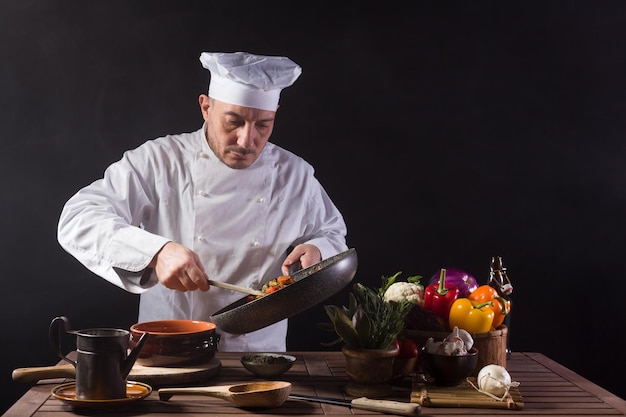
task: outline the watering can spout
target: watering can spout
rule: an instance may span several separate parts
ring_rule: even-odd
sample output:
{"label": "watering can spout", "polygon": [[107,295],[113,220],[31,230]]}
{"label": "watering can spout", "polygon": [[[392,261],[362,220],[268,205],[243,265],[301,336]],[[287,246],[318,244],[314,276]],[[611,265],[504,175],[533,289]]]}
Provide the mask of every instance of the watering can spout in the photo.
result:
{"label": "watering can spout", "polygon": [[127,378],[135,362],[138,357],[141,350],[146,341],[149,336],[149,332],[145,332],[140,338],[125,360],[121,365],[121,374],[123,378]]}

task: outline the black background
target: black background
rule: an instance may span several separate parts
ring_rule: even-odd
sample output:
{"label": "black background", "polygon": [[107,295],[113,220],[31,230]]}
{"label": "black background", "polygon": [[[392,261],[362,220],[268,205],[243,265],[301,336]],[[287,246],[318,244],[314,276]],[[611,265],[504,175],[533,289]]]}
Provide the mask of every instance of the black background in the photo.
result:
{"label": "black background", "polygon": [[[197,61],[201,51],[239,51],[288,56],[303,67],[303,76],[283,93],[273,141],[304,157],[316,167],[317,175],[344,215],[349,229],[348,244],[358,249],[359,269],[354,280],[377,286],[382,275],[432,275],[442,266],[462,268],[485,283],[491,255],[502,255],[514,286],[510,344],[514,351],[539,351],[626,399],[626,390],[621,382],[626,366],[623,356],[625,208],[626,5],[623,1],[423,2],[293,2],[6,0],[0,1],[0,159],[2,303],[1,409],[9,407],[30,385],[12,381],[11,372],[15,367],[50,365],[57,362],[46,336],[50,319],[66,314],[76,328],[103,326],[127,327],[136,320],[138,298],[94,276],[58,246],[55,229],[63,203],[77,190],[97,178],[125,150],[162,135],[196,130],[202,123],[196,97],[206,91],[209,75]],[[326,319],[320,305],[292,319],[289,338],[290,349],[324,349],[319,343],[330,336],[315,331],[315,323]],[[346,303],[346,292],[335,295],[328,303]]]}

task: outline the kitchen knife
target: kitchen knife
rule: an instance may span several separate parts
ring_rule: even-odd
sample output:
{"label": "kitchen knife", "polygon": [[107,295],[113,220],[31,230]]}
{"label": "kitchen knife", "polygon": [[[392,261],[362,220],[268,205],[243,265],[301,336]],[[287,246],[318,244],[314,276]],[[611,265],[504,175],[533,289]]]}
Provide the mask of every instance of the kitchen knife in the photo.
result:
{"label": "kitchen knife", "polygon": [[357,398],[352,400],[338,399],[295,394],[290,394],[288,398],[323,403],[342,406],[346,406],[352,408],[379,412],[381,413],[410,416],[415,416],[421,414],[421,406],[416,403],[410,403],[386,400],[371,399],[364,397]]}

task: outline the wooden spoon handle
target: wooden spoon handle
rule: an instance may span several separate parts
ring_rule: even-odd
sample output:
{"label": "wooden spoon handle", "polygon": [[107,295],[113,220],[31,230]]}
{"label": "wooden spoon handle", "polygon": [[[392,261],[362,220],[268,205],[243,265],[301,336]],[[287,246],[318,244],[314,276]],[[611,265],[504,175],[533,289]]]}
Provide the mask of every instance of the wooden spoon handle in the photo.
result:
{"label": "wooden spoon handle", "polygon": [[227,400],[231,399],[228,390],[230,386],[223,386],[221,387],[184,387],[164,388],[160,388],[158,392],[160,400],[165,401],[169,400],[173,396],[178,394],[187,395],[201,395],[220,398]]}
{"label": "wooden spoon handle", "polygon": [[44,379],[63,378],[75,378],[76,372],[75,367],[70,364],[65,365],[47,366],[38,367],[18,368],[13,370],[12,374],[12,378],[14,381],[27,382],[32,382]]}
{"label": "wooden spoon handle", "polygon": [[232,284],[211,280],[207,280],[210,285],[225,289],[228,289],[249,294],[259,296],[266,295],[262,291],[238,286]]}

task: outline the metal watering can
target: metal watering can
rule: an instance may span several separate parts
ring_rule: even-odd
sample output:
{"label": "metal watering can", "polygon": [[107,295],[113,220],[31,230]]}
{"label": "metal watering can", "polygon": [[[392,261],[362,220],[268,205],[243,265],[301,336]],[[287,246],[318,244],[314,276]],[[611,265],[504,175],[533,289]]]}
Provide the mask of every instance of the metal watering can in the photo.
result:
{"label": "metal watering can", "polygon": [[[74,365],[76,369],[76,398],[82,400],[106,400],[126,398],[126,380],[149,334],[145,332],[129,354],[128,350],[131,332],[123,329],[105,328],[95,328],[80,330],[72,330],[68,317],[60,316],[53,319],[49,327],[49,338],[54,350],[60,358]],[[75,361],[66,357],[61,350],[61,324],[66,334],[76,335],[77,360]]]}

